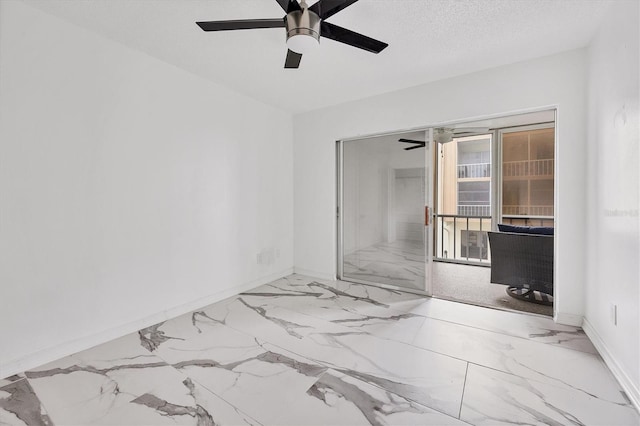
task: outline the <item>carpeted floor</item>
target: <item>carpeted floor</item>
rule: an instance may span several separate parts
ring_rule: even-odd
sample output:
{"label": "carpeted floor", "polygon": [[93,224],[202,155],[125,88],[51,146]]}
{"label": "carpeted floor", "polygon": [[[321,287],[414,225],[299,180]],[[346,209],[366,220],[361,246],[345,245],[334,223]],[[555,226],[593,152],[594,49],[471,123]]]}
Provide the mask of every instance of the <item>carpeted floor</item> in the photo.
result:
{"label": "carpeted floor", "polygon": [[497,308],[521,311],[544,315],[553,316],[553,307],[536,304],[519,300],[507,295],[505,285],[490,283],[490,275],[491,271],[489,267],[485,267],[438,262],[433,262],[433,296],[458,301]]}

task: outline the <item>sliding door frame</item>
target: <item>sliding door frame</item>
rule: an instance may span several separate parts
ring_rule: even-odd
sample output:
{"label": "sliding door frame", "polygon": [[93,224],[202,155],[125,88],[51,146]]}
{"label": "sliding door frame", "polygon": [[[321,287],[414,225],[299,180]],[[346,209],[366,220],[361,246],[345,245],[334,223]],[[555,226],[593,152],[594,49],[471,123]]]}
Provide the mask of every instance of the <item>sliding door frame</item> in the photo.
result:
{"label": "sliding door frame", "polygon": [[[343,139],[336,141],[336,206],[337,254],[337,278],[341,280],[380,287],[392,290],[400,291],[427,296],[431,296],[432,292],[432,245],[433,234],[431,230],[433,223],[433,165],[433,132],[433,128],[421,128],[410,130],[398,131]],[[424,190],[422,203],[425,207],[429,206],[429,226],[423,223],[425,253],[424,258],[425,275],[423,286],[424,290],[405,287],[365,280],[359,278],[345,277],[344,272],[344,180],[344,143],[383,136],[398,135],[413,132],[424,132],[426,144],[425,155],[423,160],[424,176]]]}
{"label": "sliding door frame", "polygon": [[[343,255],[343,245],[344,237],[342,219],[342,209],[344,200],[343,187],[343,166],[344,142],[388,135],[422,131],[427,132],[431,129],[439,127],[446,127],[518,115],[549,111],[554,111],[555,141],[555,162],[554,205],[557,209],[558,185],[559,176],[557,172],[558,146],[559,141],[558,132],[559,119],[558,115],[559,105],[553,104],[539,107],[478,116],[455,120],[432,123],[421,126],[341,138],[336,140],[336,211],[336,237],[337,249],[336,253],[337,279],[344,279],[344,273],[342,261]],[[412,289],[399,287],[372,282],[367,282],[363,280],[347,279],[351,282],[354,282],[424,295],[432,298],[432,285],[425,283],[425,292]],[[492,191],[492,211],[492,216],[496,218],[501,217],[501,212],[496,211],[501,203],[501,189],[497,181],[495,187]],[[495,129],[492,133],[492,143],[499,144],[499,129]],[[500,162],[496,155],[492,153],[492,160],[496,168]],[[436,195],[435,192],[431,211],[435,212]],[[557,304],[554,303],[554,319],[557,314]],[[554,211],[554,219],[557,223],[558,213]],[[557,248],[553,259],[557,261]],[[495,154],[499,149],[491,149]],[[433,212],[429,219],[433,222]],[[433,262],[433,251],[430,256]],[[492,174],[497,170],[492,168]],[[493,224],[494,229],[497,224]],[[554,267],[554,277],[556,272]],[[555,243],[557,247],[557,238]]]}
{"label": "sliding door frame", "polygon": [[336,196],[336,212],[337,246],[337,279],[343,279],[344,275],[343,261],[344,235],[342,214],[342,210],[344,205],[344,172],[343,168],[344,162],[344,142],[340,140],[336,142],[336,183],[337,187]]}

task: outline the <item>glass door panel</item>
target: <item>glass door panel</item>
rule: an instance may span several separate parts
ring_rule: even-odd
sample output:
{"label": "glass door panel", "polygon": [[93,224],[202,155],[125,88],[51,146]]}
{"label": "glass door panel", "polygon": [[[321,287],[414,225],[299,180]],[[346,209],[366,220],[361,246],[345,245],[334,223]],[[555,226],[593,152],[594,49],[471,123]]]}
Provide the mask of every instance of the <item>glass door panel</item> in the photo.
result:
{"label": "glass door panel", "polygon": [[500,132],[502,152],[502,192],[501,196],[502,202],[501,216],[503,223],[518,225],[554,226],[554,143],[555,129],[551,124],[543,126],[531,126],[525,129],[505,129]]}
{"label": "glass door panel", "polygon": [[425,167],[426,147],[425,131],[360,139],[341,142],[341,237],[339,276],[345,280],[391,286],[423,292],[427,291],[426,278],[427,229],[425,225],[425,200],[429,178]]}

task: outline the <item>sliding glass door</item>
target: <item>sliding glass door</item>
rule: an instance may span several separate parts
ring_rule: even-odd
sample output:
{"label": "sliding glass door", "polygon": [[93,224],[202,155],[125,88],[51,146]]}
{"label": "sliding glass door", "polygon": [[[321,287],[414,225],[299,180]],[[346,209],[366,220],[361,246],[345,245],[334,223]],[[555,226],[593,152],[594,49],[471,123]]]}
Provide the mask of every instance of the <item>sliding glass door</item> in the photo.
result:
{"label": "sliding glass door", "polygon": [[389,286],[420,292],[430,292],[430,271],[431,236],[429,225],[431,212],[428,208],[431,195],[431,169],[428,165],[431,158],[429,132],[420,131],[339,142],[339,234],[338,261],[339,277],[344,280]]}
{"label": "sliding glass door", "polygon": [[509,129],[499,130],[501,169],[500,177],[501,201],[500,217],[502,223],[517,225],[527,225],[553,227],[554,223],[555,127],[552,123]]}

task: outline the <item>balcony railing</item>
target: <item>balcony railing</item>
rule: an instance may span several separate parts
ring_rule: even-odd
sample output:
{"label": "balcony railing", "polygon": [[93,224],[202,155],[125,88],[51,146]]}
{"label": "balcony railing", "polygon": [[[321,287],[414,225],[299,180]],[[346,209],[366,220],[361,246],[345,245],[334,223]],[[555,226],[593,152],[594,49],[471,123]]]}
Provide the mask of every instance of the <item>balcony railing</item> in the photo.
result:
{"label": "balcony railing", "polygon": [[491,215],[491,205],[458,205],[457,208],[458,215],[464,217],[468,216],[472,217],[479,216],[486,217]]}
{"label": "balcony railing", "polygon": [[[489,214],[485,215],[458,215],[436,214],[434,226],[435,247],[434,260],[448,262],[478,265],[490,265],[491,256],[489,248],[487,231],[492,231],[492,218]],[[554,215],[511,215],[503,214],[501,223],[516,225],[539,226],[554,226]]]}
{"label": "balcony railing", "polygon": [[502,215],[502,223],[507,224],[513,225],[536,226],[545,226],[554,227],[554,216],[534,216],[512,215]]}
{"label": "balcony railing", "polygon": [[473,164],[466,164],[457,166],[458,176],[459,179],[468,178],[483,178],[491,176],[491,163],[475,163]]}
{"label": "balcony railing", "polygon": [[490,265],[490,258],[487,231],[491,230],[491,215],[455,215],[435,214],[435,221],[435,260],[450,262],[470,264],[479,264]]}
{"label": "balcony railing", "polygon": [[511,216],[515,215],[520,216],[538,216],[553,217],[554,211],[554,207],[547,205],[503,205],[503,216]]}
{"label": "balcony railing", "polygon": [[514,161],[504,162],[503,165],[502,172],[504,177],[520,177],[543,176],[554,176],[554,159],[543,159],[541,160],[532,160]]}

